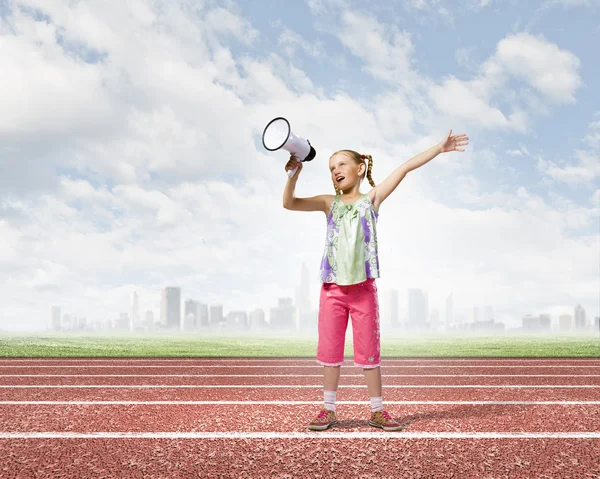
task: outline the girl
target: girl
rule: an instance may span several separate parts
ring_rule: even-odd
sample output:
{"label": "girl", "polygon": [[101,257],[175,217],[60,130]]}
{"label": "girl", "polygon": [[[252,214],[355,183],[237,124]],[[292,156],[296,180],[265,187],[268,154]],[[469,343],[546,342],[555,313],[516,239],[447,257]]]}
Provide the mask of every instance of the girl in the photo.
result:
{"label": "girl", "polygon": [[[344,345],[349,313],[352,319],[354,358],[354,366],[362,368],[370,397],[372,414],[368,424],[389,431],[401,430],[402,426],[383,409],[380,363],[379,307],[375,278],[380,277],[377,244],[376,225],[381,204],[395,189],[407,173],[427,163],[440,153],[454,151],[465,151],[457,147],[469,144],[466,134],[451,136],[452,129],[441,142],[407,161],[390,174],[384,182],[376,186],[371,177],[373,158],[369,155],[362,155],[352,150],[341,150],[333,154],[329,160],[329,168],[336,195],[320,195],[308,198],[294,198],[295,185],[304,165],[292,156],[285,167],[286,171],[298,167],[296,174],[287,181],[283,196],[283,207],[290,210],[303,211],[322,211],[327,217],[326,244],[320,269],[322,282],[318,323],[318,344],[316,361],[324,367],[324,407],[307,428],[314,430],[324,430],[337,423],[335,412],[336,393],[344,357]],[[365,176],[373,188],[366,194],[360,194],[360,185]]]}

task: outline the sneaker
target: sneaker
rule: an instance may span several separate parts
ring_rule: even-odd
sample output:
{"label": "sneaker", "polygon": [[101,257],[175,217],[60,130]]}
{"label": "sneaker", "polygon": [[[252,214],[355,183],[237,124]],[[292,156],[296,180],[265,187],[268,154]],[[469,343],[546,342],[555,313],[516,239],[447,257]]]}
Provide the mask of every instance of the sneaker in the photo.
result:
{"label": "sneaker", "polygon": [[398,422],[394,421],[387,411],[379,411],[373,412],[369,423],[370,425],[381,428],[385,431],[394,431],[402,429],[402,426]]}
{"label": "sneaker", "polygon": [[335,425],[337,423],[335,411],[330,410],[323,408],[319,413],[315,419],[309,424],[308,429],[313,430],[324,430],[331,426]]}

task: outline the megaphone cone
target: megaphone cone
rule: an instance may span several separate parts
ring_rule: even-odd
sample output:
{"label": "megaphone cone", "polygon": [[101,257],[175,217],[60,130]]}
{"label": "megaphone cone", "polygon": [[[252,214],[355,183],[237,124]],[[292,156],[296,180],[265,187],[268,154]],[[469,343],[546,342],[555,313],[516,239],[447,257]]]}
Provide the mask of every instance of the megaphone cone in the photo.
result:
{"label": "megaphone cone", "polygon": [[[309,141],[299,136],[295,135],[292,131],[288,120],[282,117],[277,117],[269,122],[263,131],[262,140],[263,145],[267,150],[272,151],[283,149],[287,151],[299,161],[310,161],[315,157],[316,153],[315,149],[311,146]],[[296,172],[298,168],[288,171],[288,177],[292,177]]]}

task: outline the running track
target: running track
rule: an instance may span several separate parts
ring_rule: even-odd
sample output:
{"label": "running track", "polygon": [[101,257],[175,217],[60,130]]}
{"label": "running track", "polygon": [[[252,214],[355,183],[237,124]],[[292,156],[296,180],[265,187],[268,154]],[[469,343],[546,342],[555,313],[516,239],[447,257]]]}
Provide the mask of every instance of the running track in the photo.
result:
{"label": "running track", "polygon": [[383,358],[382,365],[384,407],[405,425],[403,431],[387,433],[368,425],[370,407],[363,373],[348,360],[343,367],[337,397],[338,425],[324,432],[308,431],[306,426],[323,405],[322,368],[312,359],[297,358],[91,359],[0,359],[0,478],[176,478],[243,477],[480,478],[600,478],[600,359],[433,359]]}

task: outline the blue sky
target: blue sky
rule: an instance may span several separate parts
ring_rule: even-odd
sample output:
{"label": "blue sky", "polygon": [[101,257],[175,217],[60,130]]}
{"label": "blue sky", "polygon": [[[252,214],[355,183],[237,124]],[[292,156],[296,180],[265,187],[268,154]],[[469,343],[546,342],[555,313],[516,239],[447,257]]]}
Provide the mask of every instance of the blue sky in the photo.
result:
{"label": "blue sky", "polygon": [[377,2],[339,0],[273,1],[113,1],[79,4],[64,1],[12,0],[0,5],[0,66],[5,84],[0,96],[0,164],[6,173],[0,179],[0,281],[10,300],[0,321],[0,328],[45,328],[51,305],[62,305],[63,312],[92,319],[113,319],[127,309],[132,291],[138,291],[141,309],[158,313],[162,286],[182,286],[182,298],[223,305],[225,311],[274,308],[278,297],[293,296],[296,270],[303,261],[311,273],[312,308],[318,308],[318,272],[326,227],[322,213],[292,212],[282,209],[285,153],[264,151],[259,143],[263,126],[274,116],[286,116],[297,133],[310,139],[319,156],[304,168],[296,190],[297,197],[334,193],[326,167],[330,153],[346,147],[374,155],[373,177],[377,185],[403,162],[440,141],[450,128],[471,138],[466,153],[443,154],[408,175],[381,208],[379,227],[382,313],[384,318],[388,290],[399,290],[401,319],[407,315],[407,288],[423,288],[430,294],[430,307],[443,313],[445,298],[453,291],[457,311],[468,321],[474,306],[492,305],[497,319],[515,327],[524,314],[572,314],[577,303],[585,307],[590,322],[599,312],[600,144],[600,73],[595,45],[600,44],[599,0],[558,0],[549,2],[408,0]]}
{"label": "blue sky", "polygon": [[[581,148],[582,133],[598,111],[600,103],[600,93],[594,85],[600,84],[600,67],[595,59],[594,45],[600,40],[600,19],[597,15],[599,4],[581,5],[546,4],[542,2],[491,2],[490,7],[473,10],[465,9],[464,2],[443,3],[450,11],[461,10],[451,17],[439,14],[434,8],[410,8],[410,2],[395,1],[373,6],[372,2],[352,2],[352,7],[371,13],[379,20],[409,33],[415,49],[414,65],[423,75],[440,80],[449,75],[466,80],[472,77],[479,64],[495,52],[497,42],[509,32],[528,31],[575,54],[581,64],[577,71],[583,83],[576,91],[576,102],[553,107],[550,114],[537,116],[531,131],[517,135],[501,130],[491,130],[473,141],[488,142],[494,148],[510,149],[522,145],[554,162],[567,161],[575,148]],[[311,57],[299,48],[294,54],[294,64],[305,72],[329,96],[338,89],[339,81],[343,79],[345,93],[366,99],[394,86],[381,83],[361,70],[362,62],[354,56],[327,30],[327,18],[317,20],[306,3],[300,2],[289,4],[273,1],[241,2],[239,6],[244,15],[260,31],[261,37],[251,48],[233,48],[237,53],[259,56],[279,39],[282,25],[302,35],[308,42],[316,44],[331,58],[343,56],[347,65],[342,68],[332,65],[328,59]],[[543,185],[537,186],[538,173],[534,166],[510,157],[503,159],[514,167],[518,167],[526,182],[540,195],[546,195],[547,187]],[[588,200],[589,191],[572,188],[568,195],[576,202]],[[476,175],[488,181],[493,181],[493,176],[483,168]],[[510,86],[517,89],[522,86],[518,80],[512,80]],[[469,61],[461,63],[462,51]]]}

